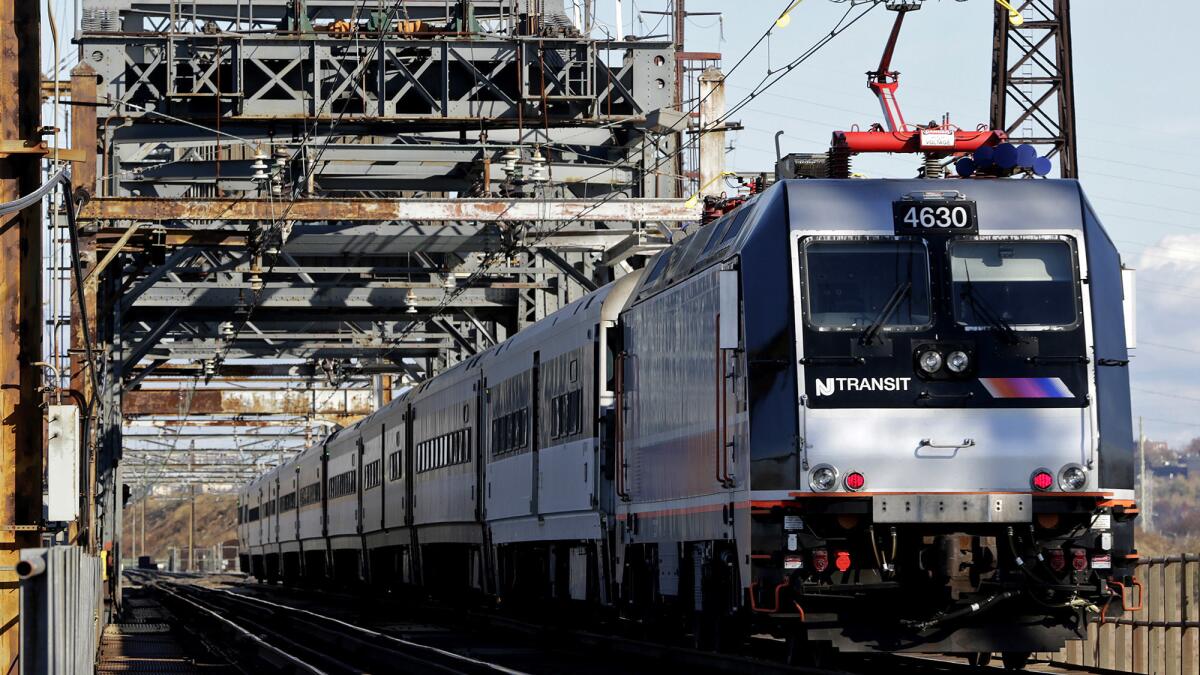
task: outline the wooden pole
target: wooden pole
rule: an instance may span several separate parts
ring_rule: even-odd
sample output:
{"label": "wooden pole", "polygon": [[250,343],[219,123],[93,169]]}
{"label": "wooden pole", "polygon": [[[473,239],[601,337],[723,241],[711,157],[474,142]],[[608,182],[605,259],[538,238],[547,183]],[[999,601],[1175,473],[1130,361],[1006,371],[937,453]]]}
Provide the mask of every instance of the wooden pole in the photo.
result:
{"label": "wooden pole", "polygon": [[[19,588],[15,570],[21,548],[39,546],[41,510],[43,440],[39,367],[31,365],[41,360],[42,309],[42,240],[41,203],[36,203],[29,208],[0,217],[0,353],[0,669],[5,673],[15,672],[19,651]],[[40,2],[0,2],[0,141],[26,144],[40,141]],[[40,185],[41,154],[18,152],[0,155],[0,203],[10,202],[35,191]]]}

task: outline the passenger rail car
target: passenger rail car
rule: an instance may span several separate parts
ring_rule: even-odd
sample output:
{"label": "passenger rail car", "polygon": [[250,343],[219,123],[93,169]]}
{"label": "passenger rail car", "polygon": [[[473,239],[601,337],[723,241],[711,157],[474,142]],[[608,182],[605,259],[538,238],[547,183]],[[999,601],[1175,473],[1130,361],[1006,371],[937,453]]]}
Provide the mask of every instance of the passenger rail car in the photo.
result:
{"label": "passenger rail car", "polygon": [[645,268],[574,302],[509,340],[453,367],[245,488],[238,513],[244,567],[261,578],[470,589],[507,599],[561,599],[611,606],[630,616],[689,615],[699,626],[767,629],[852,650],[1020,653],[1056,649],[1100,610],[1115,616],[1133,597],[1133,446],[1129,400],[1127,271],[1077,183],[1071,180],[784,180],[657,255]]}

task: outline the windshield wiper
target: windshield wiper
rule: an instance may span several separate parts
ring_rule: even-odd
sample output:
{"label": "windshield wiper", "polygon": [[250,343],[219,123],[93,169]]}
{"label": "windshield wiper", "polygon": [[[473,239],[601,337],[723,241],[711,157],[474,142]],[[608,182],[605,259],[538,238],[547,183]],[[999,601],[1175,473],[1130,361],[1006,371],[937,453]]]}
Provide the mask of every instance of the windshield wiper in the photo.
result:
{"label": "windshield wiper", "polygon": [[992,309],[976,291],[972,283],[968,280],[964,285],[965,289],[962,295],[969,303],[979,317],[983,318],[990,328],[999,333],[1004,341],[1010,344],[1019,344],[1021,339],[1017,332],[1010,323]]}
{"label": "windshield wiper", "polygon": [[869,345],[880,330],[899,306],[901,301],[910,293],[913,285],[911,281],[906,281],[898,285],[887,302],[881,309],[879,313],[866,330],[860,340],[860,344]]}

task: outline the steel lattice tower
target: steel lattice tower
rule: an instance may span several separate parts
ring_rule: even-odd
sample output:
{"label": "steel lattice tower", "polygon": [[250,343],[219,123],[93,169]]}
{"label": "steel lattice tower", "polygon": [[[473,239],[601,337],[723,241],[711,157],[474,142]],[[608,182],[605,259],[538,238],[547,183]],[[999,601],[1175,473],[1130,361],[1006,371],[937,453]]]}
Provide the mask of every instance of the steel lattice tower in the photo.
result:
{"label": "steel lattice tower", "polygon": [[1076,178],[1078,173],[1069,10],[1069,0],[1026,0],[1014,5],[1025,20],[1018,26],[1010,23],[1007,10],[997,5],[995,14],[992,86],[991,127],[1006,131],[1013,143],[1028,143],[1039,147],[1039,153],[1055,158],[1063,178]]}

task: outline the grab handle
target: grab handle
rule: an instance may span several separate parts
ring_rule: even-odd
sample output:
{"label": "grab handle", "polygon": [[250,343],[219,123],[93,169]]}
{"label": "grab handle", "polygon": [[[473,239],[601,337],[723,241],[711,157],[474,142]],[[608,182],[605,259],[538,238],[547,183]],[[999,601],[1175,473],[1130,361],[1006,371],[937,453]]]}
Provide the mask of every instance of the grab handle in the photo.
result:
{"label": "grab handle", "polygon": [[925,438],[920,440],[919,446],[934,449],[958,449],[974,447],[976,444],[975,440],[971,438],[965,438],[961,443],[955,444],[934,444],[930,438]]}

